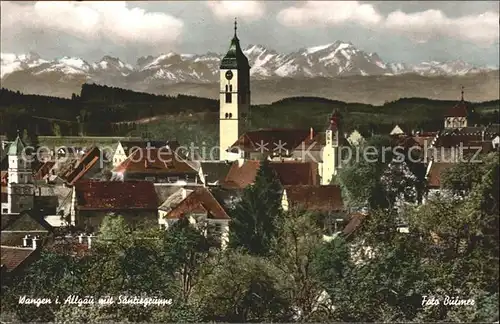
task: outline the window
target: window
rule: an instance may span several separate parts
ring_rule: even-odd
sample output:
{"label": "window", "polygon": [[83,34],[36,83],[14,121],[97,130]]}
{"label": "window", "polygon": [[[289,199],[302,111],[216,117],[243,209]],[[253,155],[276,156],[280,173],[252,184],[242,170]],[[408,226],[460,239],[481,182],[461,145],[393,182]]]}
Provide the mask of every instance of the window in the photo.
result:
{"label": "window", "polygon": [[229,118],[232,118],[232,113],[229,113]]}
{"label": "window", "polygon": [[234,91],[232,89],[232,85],[229,85],[229,92],[230,92]]}
{"label": "window", "polygon": [[23,175],[21,173],[20,178],[20,180],[23,180]]}
{"label": "window", "polygon": [[6,214],[7,212],[8,214],[8,208],[3,208],[2,211],[2,213]]}
{"label": "window", "polygon": [[228,90],[228,85],[225,85],[225,91],[227,94]]}
{"label": "window", "polygon": [[25,206],[23,204],[19,204],[19,208],[23,209],[22,208]]}
{"label": "window", "polygon": [[232,95],[229,91],[228,93],[227,91],[225,101],[227,103],[231,103],[232,101]]}
{"label": "window", "polygon": [[228,113],[225,113],[225,117],[226,119],[230,116],[229,115]]}

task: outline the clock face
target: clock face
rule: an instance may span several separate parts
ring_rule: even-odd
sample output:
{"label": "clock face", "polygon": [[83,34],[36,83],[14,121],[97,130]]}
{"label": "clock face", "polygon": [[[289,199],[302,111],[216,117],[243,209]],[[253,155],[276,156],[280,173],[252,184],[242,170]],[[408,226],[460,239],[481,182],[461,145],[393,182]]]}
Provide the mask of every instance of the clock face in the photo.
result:
{"label": "clock face", "polygon": [[230,70],[226,72],[225,76],[227,80],[231,80],[233,78],[233,74],[231,70]]}

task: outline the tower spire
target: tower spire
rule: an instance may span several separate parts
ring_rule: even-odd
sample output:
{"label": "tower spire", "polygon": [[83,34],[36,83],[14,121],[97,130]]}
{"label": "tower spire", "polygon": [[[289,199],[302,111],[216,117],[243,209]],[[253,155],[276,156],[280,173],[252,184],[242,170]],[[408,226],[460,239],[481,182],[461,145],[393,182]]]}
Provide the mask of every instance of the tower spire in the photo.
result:
{"label": "tower spire", "polygon": [[462,86],[461,89],[461,101],[464,101],[464,86]]}
{"label": "tower spire", "polygon": [[234,27],[234,37],[237,37],[237,19],[235,16]]}

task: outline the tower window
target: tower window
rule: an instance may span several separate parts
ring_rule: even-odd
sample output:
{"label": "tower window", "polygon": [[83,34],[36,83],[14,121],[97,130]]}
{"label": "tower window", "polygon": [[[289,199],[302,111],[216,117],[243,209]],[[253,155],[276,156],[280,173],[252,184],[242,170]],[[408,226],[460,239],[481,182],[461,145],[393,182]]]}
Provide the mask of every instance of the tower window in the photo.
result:
{"label": "tower window", "polygon": [[234,91],[232,89],[232,85],[229,85],[229,92],[230,92]]}
{"label": "tower window", "polygon": [[227,94],[226,92],[226,96],[225,101],[227,103],[231,103],[232,101],[232,94],[228,92]]}
{"label": "tower window", "polygon": [[230,116],[229,115],[228,113],[225,113],[225,117],[226,119]]}
{"label": "tower window", "polygon": [[229,118],[232,118],[232,113],[229,113]]}
{"label": "tower window", "polygon": [[225,85],[225,92],[228,92],[228,85]]}

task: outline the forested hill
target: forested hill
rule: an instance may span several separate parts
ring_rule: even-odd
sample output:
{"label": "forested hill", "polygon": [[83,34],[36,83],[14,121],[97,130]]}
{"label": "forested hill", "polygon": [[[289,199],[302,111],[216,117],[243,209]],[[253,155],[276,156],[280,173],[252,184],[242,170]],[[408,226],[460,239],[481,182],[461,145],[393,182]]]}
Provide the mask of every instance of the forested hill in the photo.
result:
{"label": "forested hill", "polygon": [[[140,136],[140,132],[150,132],[155,137],[164,137],[166,133],[181,136],[214,137],[217,131],[219,104],[217,100],[184,95],[170,96],[157,95],[93,84],[83,84],[80,94],[73,94],[72,99],[35,95],[29,95],[4,89],[0,89],[0,125],[3,133],[10,137],[14,135],[17,129],[25,129],[33,135],[78,135],[83,128],[86,135],[110,136],[125,136],[141,127],[139,133],[135,132],[135,136]],[[417,128],[434,130],[442,128],[443,113],[458,102],[415,98],[404,98],[377,106],[359,103],[348,103],[316,97],[291,97],[265,105],[252,106],[249,126],[253,129],[272,127],[311,127],[322,129],[328,121],[328,117],[333,109],[338,109],[342,112],[346,131],[357,129],[363,132],[385,132],[396,124],[408,128]],[[494,122],[498,119],[499,100],[479,103],[469,103],[469,107],[474,111],[472,123],[484,124]],[[192,135],[184,134],[188,130],[197,134]],[[140,121],[140,127],[134,121]]]}
{"label": "forested hill", "polygon": [[170,96],[162,96],[94,84],[83,84],[80,94],[73,94],[71,99],[37,95],[30,95],[12,91],[2,88],[0,92],[0,124],[3,131],[9,133],[15,132],[17,127],[23,128],[28,124],[34,124],[40,134],[53,134],[51,122],[57,122],[65,135],[74,135],[72,129],[77,129],[76,125],[78,121],[87,124],[86,130],[92,133],[101,133],[109,131],[109,123],[124,121],[132,121],[158,115],[173,115],[183,112],[217,112],[219,107],[218,101],[210,99],[184,95]]}

